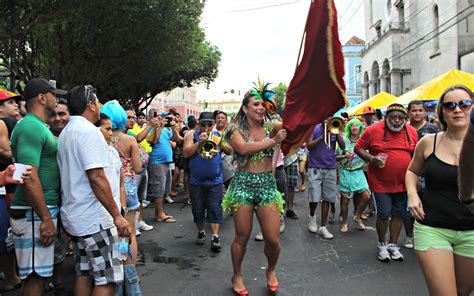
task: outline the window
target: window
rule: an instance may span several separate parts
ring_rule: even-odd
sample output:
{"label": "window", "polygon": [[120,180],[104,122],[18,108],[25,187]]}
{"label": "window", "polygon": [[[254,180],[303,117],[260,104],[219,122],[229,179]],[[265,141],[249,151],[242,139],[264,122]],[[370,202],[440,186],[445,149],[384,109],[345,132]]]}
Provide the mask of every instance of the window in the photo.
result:
{"label": "window", "polygon": [[354,80],[355,92],[358,93],[362,91],[361,87],[362,79],[362,69],[361,65],[356,65],[354,68]]}

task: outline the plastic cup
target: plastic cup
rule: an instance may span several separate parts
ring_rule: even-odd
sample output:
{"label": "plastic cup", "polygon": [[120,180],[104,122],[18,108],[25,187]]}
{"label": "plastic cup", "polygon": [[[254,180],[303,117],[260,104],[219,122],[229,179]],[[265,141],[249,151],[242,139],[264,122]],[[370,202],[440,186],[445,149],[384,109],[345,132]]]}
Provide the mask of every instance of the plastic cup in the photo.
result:
{"label": "plastic cup", "polygon": [[15,169],[14,173],[12,178],[17,181],[22,181],[22,175],[27,169],[27,165],[18,163],[14,163]]}
{"label": "plastic cup", "polygon": [[382,168],[386,167],[385,166],[386,161],[388,157],[389,156],[385,153],[380,153],[377,156],[383,161],[383,165],[380,167]]}

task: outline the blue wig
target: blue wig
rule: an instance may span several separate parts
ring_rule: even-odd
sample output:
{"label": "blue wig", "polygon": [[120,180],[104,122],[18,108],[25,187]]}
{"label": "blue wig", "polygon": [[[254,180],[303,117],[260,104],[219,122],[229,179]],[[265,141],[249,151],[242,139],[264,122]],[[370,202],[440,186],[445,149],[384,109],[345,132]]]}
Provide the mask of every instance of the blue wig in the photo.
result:
{"label": "blue wig", "polygon": [[359,138],[364,130],[364,127],[362,123],[359,119],[355,118],[353,118],[348,122],[346,123],[345,128],[345,135],[348,139],[350,137],[351,133],[350,129],[353,124],[357,124],[358,125],[360,129],[359,131],[358,138]]}
{"label": "blue wig", "polygon": [[108,102],[102,106],[100,112],[108,116],[110,119],[112,125],[112,129],[115,130],[125,130],[125,128],[127,120],[127,115],[123,107],[119,104],[117,100],[113,100]]}

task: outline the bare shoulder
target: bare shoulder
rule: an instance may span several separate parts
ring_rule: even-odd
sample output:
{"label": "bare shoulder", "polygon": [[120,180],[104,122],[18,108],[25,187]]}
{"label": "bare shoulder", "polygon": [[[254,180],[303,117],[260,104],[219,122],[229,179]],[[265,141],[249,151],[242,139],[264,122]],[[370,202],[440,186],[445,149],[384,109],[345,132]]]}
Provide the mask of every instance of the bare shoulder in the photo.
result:
{"label": "bare shoulder", "polygon": [[[436,134],[429,134],[422,137],[417,144],[417,150],[421,150],[425,156],[430,154],[433,150]],[[439,132],[438,134],[438,139],[439,137]]]}
{"label": "bare shoulder", "polygon": [[8,132],[7,126],[6,125],[4,121],[2,120],[0,120],[0,131],[1,133]]}

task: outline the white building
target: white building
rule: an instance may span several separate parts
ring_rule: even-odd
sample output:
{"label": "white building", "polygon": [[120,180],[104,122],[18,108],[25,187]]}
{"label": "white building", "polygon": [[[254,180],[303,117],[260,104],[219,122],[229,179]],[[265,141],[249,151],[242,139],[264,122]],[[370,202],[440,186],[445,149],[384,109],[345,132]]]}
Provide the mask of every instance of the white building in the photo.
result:
{"label": "white building", "polygon": [[474,0],[365,0],[365,18],[366,48],[362,53],[363,93],[363,100],[371,97],[382,90],[397,96],[410,90],[437,76],[454,68],[469,72],[474,72]]}

